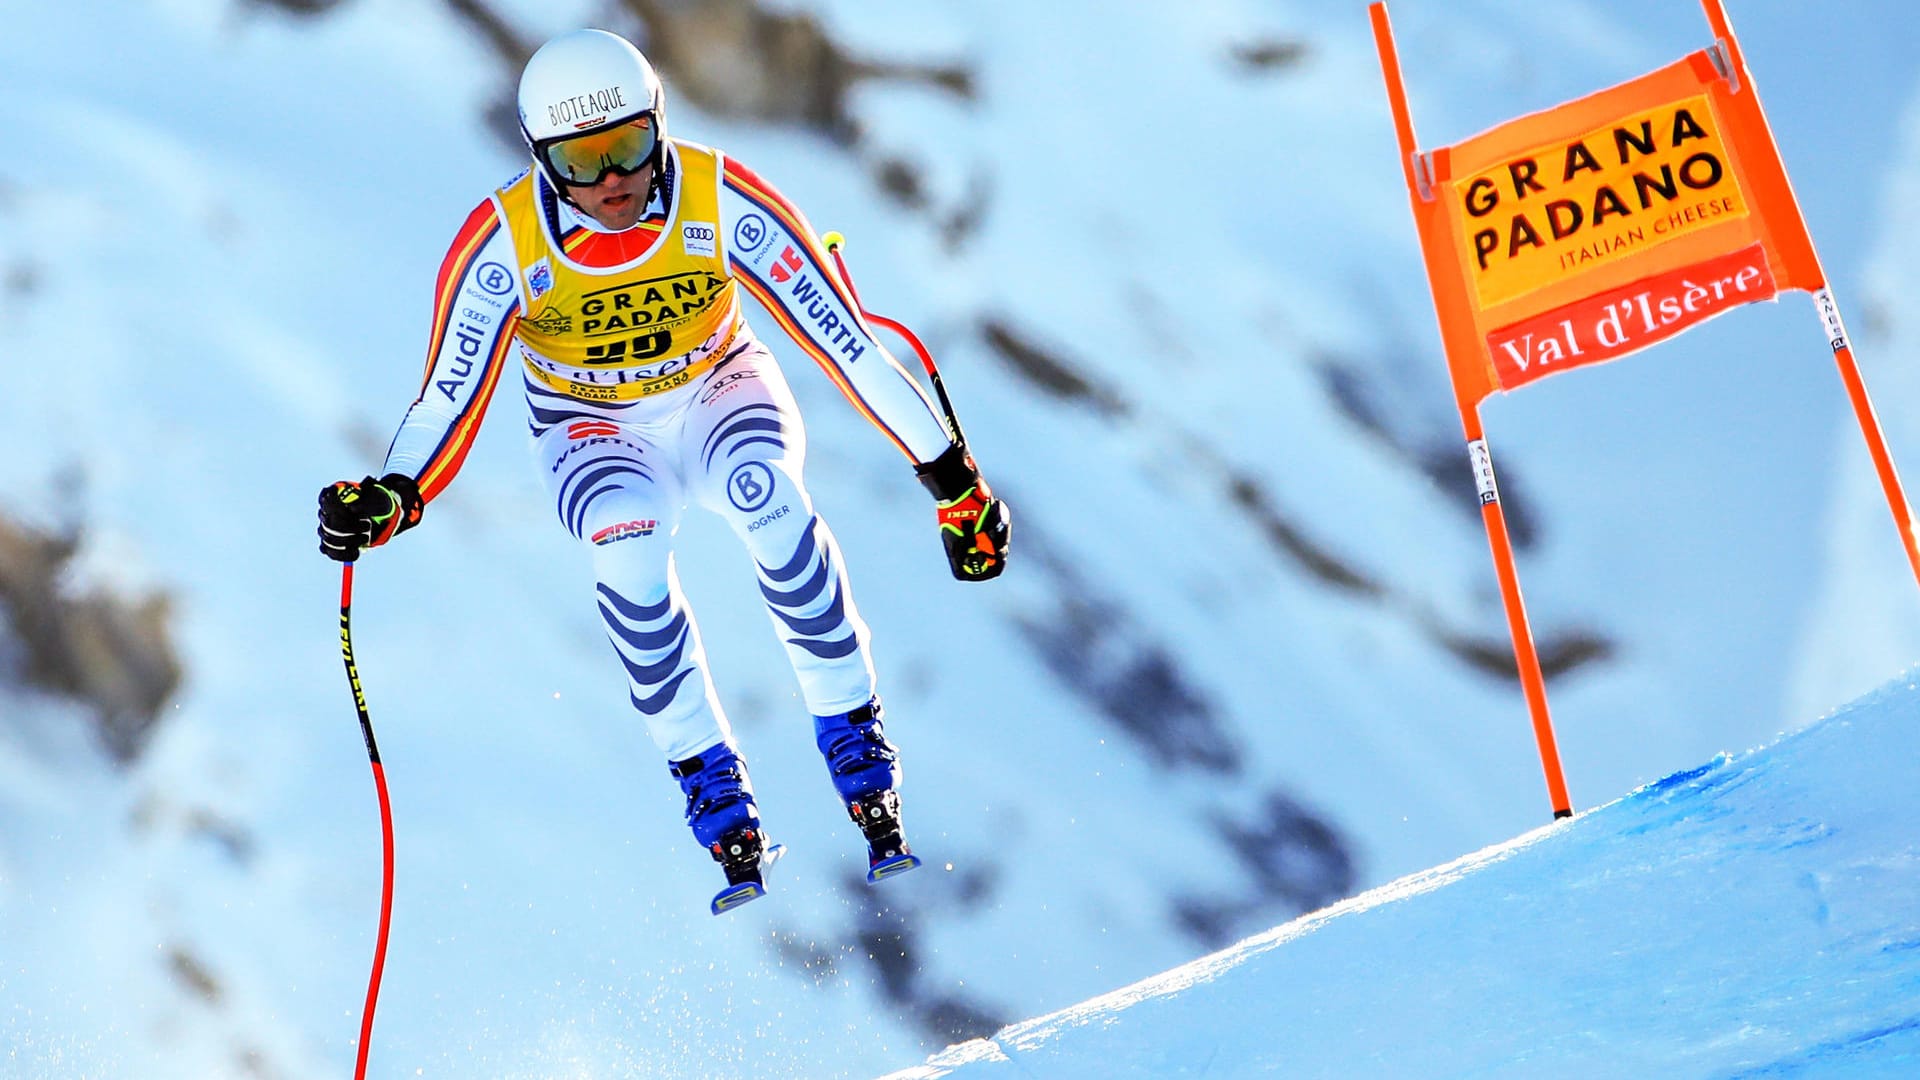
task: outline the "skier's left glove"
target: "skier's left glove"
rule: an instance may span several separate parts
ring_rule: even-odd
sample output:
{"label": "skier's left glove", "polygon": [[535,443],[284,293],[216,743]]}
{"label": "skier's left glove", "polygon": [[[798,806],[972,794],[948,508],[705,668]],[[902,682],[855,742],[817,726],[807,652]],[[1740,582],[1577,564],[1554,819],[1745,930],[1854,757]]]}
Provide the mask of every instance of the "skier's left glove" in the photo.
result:
{"label": "skier's left glove", "polygon": [[998,576],[1005,569],[1012,517],[1004,501],[994,496],[981,476],[965,444],[957,442],[932,461],[916,466],[916,474],[935,500],[941,537],[953,576],[962,581],[984,581]]}
{"label": "skier's left glove", "polygon": [[320,551],[339,562],[353,562],[364,549],[383,544],[421,521],[424,505],[415,481],[404,474],[391,473],[377,480],[370,476],[357,483],[342,480],[323,488],[319,496],[319,527]]}

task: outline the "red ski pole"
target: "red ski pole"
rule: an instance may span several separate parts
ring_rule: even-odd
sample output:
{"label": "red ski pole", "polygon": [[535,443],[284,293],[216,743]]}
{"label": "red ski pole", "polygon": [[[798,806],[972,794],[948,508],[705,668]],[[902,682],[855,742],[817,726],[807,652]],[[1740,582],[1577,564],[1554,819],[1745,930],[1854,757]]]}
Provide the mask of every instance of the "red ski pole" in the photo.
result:
{"label": "red ski pole", "polygon": [[375,1011],[387,946],[393,895],[394,843],[388,790],[364,694],[357,671],[351,643],[350,612],[354,565],[349,561],[343,565],[340,611],[340,634],[342,655],[358,715],[378,794],[383,840],[383,879],[380,918],[369,984],[364,1005],[355,1074],[356,1080],[365,1080]]}
{"label": "red ski pole", "polygon": [[936,365],[929,351],[916,334],[903,324],[865,309],[841,253],[845,243],[845,237],[837,231],[830,231],[821,238],[835,262],[842,280],[852,294],[855,304],[861,308],[860,314],[870,321],[890,329],[909,343],[919,356],[935,390],[953,439],[958,444],[965,445],[964,434]]}

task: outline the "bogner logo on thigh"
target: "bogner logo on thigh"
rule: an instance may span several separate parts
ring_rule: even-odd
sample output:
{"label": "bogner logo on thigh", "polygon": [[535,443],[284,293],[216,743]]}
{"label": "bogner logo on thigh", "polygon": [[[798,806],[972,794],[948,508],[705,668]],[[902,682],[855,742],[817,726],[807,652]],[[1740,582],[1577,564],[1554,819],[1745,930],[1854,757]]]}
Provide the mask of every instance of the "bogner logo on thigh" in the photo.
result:
{"label": "bogner logo on thigh", "polygon": [[736,509],[748,513],[757,512],[770,501],[774,491],[774,479],[771,469],[762,462],[750,461],[738,465],[731,473],[727,482],[729,500]]}
{"label": "bogner logo on thigh", "polygon": [[790,505],[785,504],[763,515],[748,525],[747,529],[748,533],[755,532],[768,525],[789,515],[790,511]]}

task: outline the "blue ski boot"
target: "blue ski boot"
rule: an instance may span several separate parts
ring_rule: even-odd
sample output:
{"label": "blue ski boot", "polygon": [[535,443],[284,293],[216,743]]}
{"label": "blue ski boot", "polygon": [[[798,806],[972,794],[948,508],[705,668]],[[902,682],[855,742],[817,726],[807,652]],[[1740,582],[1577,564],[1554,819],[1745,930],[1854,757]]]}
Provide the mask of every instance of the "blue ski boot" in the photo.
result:
{"label": "blue ski boot", "polygon": [[901,777],[897,750],[885,737],[882,724],[882,710],[877,696],[864,705],[845,714],[815,717],[816,744],[826,761],[836,789],[868,843],[870,867],[866,878],[871,882],[920,866],[920,859],[911,853],[903,837],[898,790]]}
{"label": "blue ski boot", "polygon": [[709,850],[726,875],[729,885],[714,896],[709,909],[716,915],[766,894],[764,872],[785,853],[783,844],[767,845],[745,767],[732,747],[723,742],[701,754],[668,765],[686,797],[686,819],[696,839]]}

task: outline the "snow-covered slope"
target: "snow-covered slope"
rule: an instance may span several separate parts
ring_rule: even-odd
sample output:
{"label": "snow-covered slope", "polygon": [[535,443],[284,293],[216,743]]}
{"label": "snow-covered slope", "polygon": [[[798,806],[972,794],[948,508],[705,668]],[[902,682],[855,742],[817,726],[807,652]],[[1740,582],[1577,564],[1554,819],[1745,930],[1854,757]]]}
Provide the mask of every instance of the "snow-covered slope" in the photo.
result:
{"label": "snow-covered slope", "polygon": [[943,1052],[896,1078],[1253,1076],[1561,1077],[1910,1076],[1920,1069],[1920,846],[1913,831],[1920,805],[1907,765],[1920,751],[1920,684],[1904,678],[1777,744],[1675,774],[1575,818],[1396,881],[1140,983]]}
{"label": "snow-covered slope", "polygon": [[[908,770],[908,824],[931,869],[868,892],[741,554],[719,526],[696,516],[684,530],[680,568],[772,824],[793,848],[773,898],[716,921],[703,912],[716,873],[679,824],[678,798],[632,716],[592,607],[586,563],[545,515],[520,442],[521,404],[504,392],[465,472],[420,529],[360,565],[355,640],[393,792],[400,876],[375,1057],[382,1075],[868,1074],[1131,981],[1341,896],[1529,831],[1547,812],[1518,688],[1462,658],[1504,648],[1505,632],[1465,476],[1361,4],[888,5],[799,3],[857,56],[964,65],[974,95],[870,79],[847,102],[867,134],[853,151],[814,131],[719,118],[675,97],[674,131],[728,148],[783,188],[821,226],[846,231],[863,297],[933,343],[985,468],[1019,515],[1015,571],[986,588],[949,581],[912,476],[810,370],[790,370],[810,422],[812,488],[846,550]],[[85,752],[73,707],[9,691],[0,731],[0,1024],[20,1075],[336,1076],[350,1064],[379,894],[376,806],[334,642],[337,570],[312,551],[312,497],[323,482],[372,469],[418,379],[432,275],[458,221],[518,160],[483,120],[512,77],[459,5],[399,0],[292,16],[273,3],[150,2],[37,7],[1,39],[0,279],[0,485],[10,517],[87,524],[77,579],[171,591],[187,680],[136,767],[116,774]],[[1847,598],[1814,630],[1827,496],[1860,455],[1812,320],[1799,298],[1720,321],[1646,357],[1553,381],[1487,410],[1505,493],[1533,524],[1521,569],[1542,643],[1590,640],[1612,650],[1551,682],[1571,788],[1581,807],[1772,734],[1843,699],[1822,661],[1876,636]],[[1915,77],[1901,50],[1920,16],[1893,2],[1835,6],[1819,36],[1795,12],[1733,9],[1844,303],[1881,223],[1878,190]],[[1393,7],[1423,138],[1440,143],[1652,66],[1704,43],[1704,25],[1686,3],[1401,2]],[[631,27],[621,7],[584,1],[488,5],[530,42],[584,21]],[[881,159],[919,171],[926,205],[899,203],[874,176]],[[1898,603],[1899,574],[1865,579]]]}

